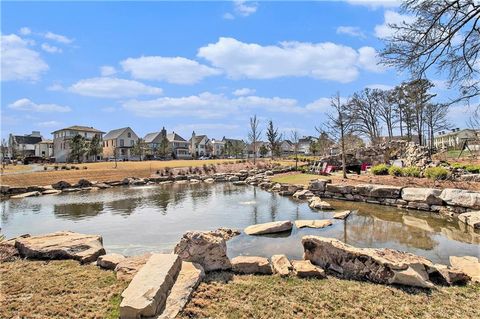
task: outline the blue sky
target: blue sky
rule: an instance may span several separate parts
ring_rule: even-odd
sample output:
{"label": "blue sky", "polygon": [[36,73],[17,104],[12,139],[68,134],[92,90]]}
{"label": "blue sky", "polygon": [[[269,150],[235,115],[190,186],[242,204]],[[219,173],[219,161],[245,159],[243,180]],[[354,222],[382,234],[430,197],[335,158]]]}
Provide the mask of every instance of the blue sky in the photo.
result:
{"label": "blue sky", "polygon": [[[2,2],[2,54],[1,135],[6,138],[9,133],[23,134],[39,129],[45,137],[51,138],[50,132],[71,125],[88,125],[105,131],[129,125],[141,136],[165,127],[188,138],[193,130],[217,139],[225,136],[246,138],[249,117],[255,114],[261,119],[264,128],[270,119],[285,132],[295,129],[303,135],[315,133],[314,126],[323,126],[329,107],[328,99],[338,91],[345,97],[365,87],[388,88],[403,81],[405,75],[378,65],[376,54],[383,47],[382,40],[390,31],[386,23],[409,18],[398,15],[396,3],[342,2],[236,2],[69,2],[65,3],[51,2],[40,3]],[[465,126],[465,108],[457,107],[451,113],[451,120],[459,127]],[[435,75],[436,91],[442,99],[450,95],[440,75]]]}

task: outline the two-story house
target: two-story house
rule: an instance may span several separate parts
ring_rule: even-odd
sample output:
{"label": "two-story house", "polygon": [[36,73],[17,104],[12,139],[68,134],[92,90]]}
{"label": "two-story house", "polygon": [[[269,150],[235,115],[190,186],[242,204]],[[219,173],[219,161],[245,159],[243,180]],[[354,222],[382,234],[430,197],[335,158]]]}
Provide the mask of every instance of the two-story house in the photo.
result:
{"label": "two-story house", "polygon": [[18,135],[10,134],[8,144],[9,155],[13,158],[31,156],[35,155],[35,145],[43,140],[43,139],[39,131],[32,131],[32,134]]}
{"label": "two-story house", "polygon": [[207,148],[209,151],[210,156],[217,158],[221,157],[225,155],[224,153],[225,143],[221,140],[214,139],[210,139],[207,144]]}
{"label": "two-story house", "polygon": [[[82,126],[75,125],[52,132],[53,138],[53,142],[54,156],[56,162],[65,162],[73,160],[71,157],[71,151],[70,142],[77,134],[83,137],[87,143],[91,142],[94,136],[98,137],[101,141],[103,135],[105,132],[99,130],[92,127]],[[101,160],[102,155],[100,154],[94,158],[86,154],[85,153],[82,160],[85,161],[97,160]]]}
{"label": "two-story house", "polygon": [[223,137],[222,141],[224,144],[224,154],[230,157],[240,158],[244,156],[245,155],[247,151],[247,147],[246,143],[242,140]]}
{"label": "two-story house", "polygon": [[44,140],[34,145],[35,152],[35,156],[42,157],[47,159],[54,156],[53,152],[54,146],[54,144],[52,140]]}
{"label": "two-story house", "polygon": [[209,156],[211,155],[208,148],[208,144],[209,138],[205,135],[196,135],[194,131],[193,130],[192,135],[192,136],[189,141],[189,151],[192,157],[196,158],[204,156]]}
{"label": "two-story house", "polygon": [[305,136],[301,138],[300,138],[298,142],[298,152],[303,154],[308,155],[312,154],[310,147],[311,143],[314,142],[318,141],[318,138],[311,136]]}
{"label": "two-story house", "polygon": [[155,132],[147,134],[144,138],[144,143],[147,149],[147,154],[150,157],[162,157],[178,159],[184,159],[191,158],[189,151],[189,142],[174,132],[169,135],[164,127],[160,132]]}
{"label": "two-story house", "polygon": [[280,149],[282,156],[287,156],[295,153],[295,144],[289,140],[283,140],[280,144]]}
{"label": "two-story house", "polygon": [[132,150],[134,146],[138,143],[139,139],[136,133],[129,127],[117,129],[109,131],[103,138],[103,154],[104,158],[108,158],[115,157],[121,160],[129,160],[133,158]]}
{"label": "two-story house", "polygon": [[190,143],[187,141],[182,137],[174,132],[171,133],[166,135],[169,142],[169,146],[171,150],[171,156],[176,159],[187,159],[191,158],[191,153],[190,155],[189,149]]}

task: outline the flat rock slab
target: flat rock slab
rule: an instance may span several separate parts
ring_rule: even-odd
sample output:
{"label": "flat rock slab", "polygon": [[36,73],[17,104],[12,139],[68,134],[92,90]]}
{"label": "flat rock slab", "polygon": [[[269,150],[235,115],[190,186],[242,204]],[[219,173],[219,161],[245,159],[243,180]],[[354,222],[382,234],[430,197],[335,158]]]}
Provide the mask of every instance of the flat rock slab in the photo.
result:
{"label": "flat rock slab", "polygon": [[279,275],[282,277],[288,276],[289,275],[291,270],[292,270],[292,266],[286,255],[273,255],[271,258],[272,268],[274,273]]}
{"label": "flat rock slab", "polygon": [[480,193],[478,192],[468,190],[456,189],[444,189],[439,197],[449,205],[476,209],[480,208]]}
{"label": "flat rock slab", "polygon": [[151,256],[151,252],[146,254],[128,257],[118,263],[115,269],[117,279],[121,280],[130,281],[135,275],[146,263]]}
{"label": "flat rock slab", "polygon": [[260,224],[252,225],[244,229],[244,232],[249,235],[258,235],[276,233],[281,232],[288,231],[292,229],[292,222],[290,221],[279,221],[275,222],[272,222]]}
{"label": "flat rock slab", "polygon": [[16,195],[10,196],[11,199],[20,199],[29,197],[33,197],[41,195],[42,194],[38,191],[30,191],[32,192],[28,192]]}
{"label": "flat rock slab", "polygon": [[472,281],[476,282],[480,282],[480,263],[478,257],[468,256],[460,257],[454,256],[450,256],[449,259],[450,263],[453,268],[458,269],[462,271],[471,277]]}
{"label": "flat rock slab", "polygon": [[402,188],[401,198],[409,202],[413,201],[414,202],[418,202],[425,203],[429,205],[443,205],[443,200],[439,197],[443,190],[438,189],[428,188]]}
{"label": "flat rock slab", "polygon": [[231,262],[233,271],[238,273],[245,274],[272,274],[272,269],[270,264],[267,258],[254,256],[239,256],[232,259]]}
{"label": "flat rock slab", "polygon": [[292,264],[294,272],[298,277],[303,278],[311,278],[309,277],[318,278],[326,278],[326,276],[325,272],[322,268],[312,264],[310,260],[292,260]]}
{"label": "flat rock slab", "polygon": [[173,319],[181,312],[188,301],[189,301],[192,294],[203,279],[205,275],[202,265],[183,261],[181,268],[175,283],[172,288],[166,301],[165,308],[162,313],[156,319]]}
{"label": "flat rock slab", "polygon": [[347,218],[351,213],[351,211],[347,210],[345,211],[339,212],[334,214],[333,218],[336,219],[341,219],[343,220]]}
{"label": "flat rock slab", "polygon": [[471,211],[469,212],[463,213],[459,215],[458,216],[459,220],[470,226],[474,228],[480,228],[480,211]]}
{"label": "flat rock slab", "polygon": [[329,220],[296,220],[294,223],[297,228],[302,228],[306,227],[311,228],[323,228],[332,225],[332,222]]}
{"label": "flat rock slab", "polygon": [[178,255],[172,254],[153,254],[133,278],[128,287],[123,291],[121,295],[123,299],[120,305],[120,318],[124,319],[131,318],[151,317],[157,315],[165,306],[169,291],[173,286],[180,271],[182,262]]}
{"label": "flat rock slab", "polygon": [[324,201],[319,197],[312,197],[309,201],[309,207],[311,208],[325,210],[334,210],[330,203]]}
{"label": "flat rock slab", "polygon": [[110,270],[114,270],[119,263],[124,260],[125,260],[125,256],[115,253],[111,253],[109,254],[103,255],[97,258],[97,266],[101,267],[101,268]]}
{"label": "flat rock slab", "polygon": [[102,237],[97,235],[89,235],[66,231],[62,231],[43,235],[16,239],[15,246],[22,257],[34,259],[73,259],[85,263],[96,261],[99,256],[105,254]]}
{"label": "flat rock slab", "polygon": [[42,192],[43,195],[56,195],[62,193],[62,191],[61,190],[53,189],[49,189]]}
{"label": "flat rock slab", "polygon": [[309,190],[297,190],[293,195],[294,198],[299,199],[305,199],[313,197],[315,195]]}

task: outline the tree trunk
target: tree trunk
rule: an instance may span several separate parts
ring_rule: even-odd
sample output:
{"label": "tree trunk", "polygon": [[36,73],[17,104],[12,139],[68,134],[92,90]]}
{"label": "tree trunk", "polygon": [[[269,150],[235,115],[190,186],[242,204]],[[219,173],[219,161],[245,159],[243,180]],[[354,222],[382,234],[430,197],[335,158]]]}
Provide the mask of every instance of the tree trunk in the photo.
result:
{"label": "tree trunk", "polygon": [[347,179],[346,168],[346,162],[345,147],[344,132],[343,125],[341,125],[341,139],[342,157],[342,166],[343,178]]}

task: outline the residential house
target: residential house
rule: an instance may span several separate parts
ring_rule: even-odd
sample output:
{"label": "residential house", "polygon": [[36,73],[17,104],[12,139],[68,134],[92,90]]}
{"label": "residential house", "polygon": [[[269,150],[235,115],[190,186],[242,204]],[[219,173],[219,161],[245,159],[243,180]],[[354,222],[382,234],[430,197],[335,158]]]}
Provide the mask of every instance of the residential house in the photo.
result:
{"label": "residential house", "polygon": [[209,151],[211,156],[214,157],[218,158],[224,156],[224,152],[225,144],[222,140],[210,139],[207,144],[207,148]]}
{"label": "residential house", "polygon": [[103,138],[103,154],[104,158],[108,158],[115,157],[120,160],[129,160],[133,158],[132,150],[136,143],[138,143],[139,139],[135,132],[129,127],[117,129],[109,131]]}
{"label": "residential house", "polygon": [[[54,155],[56,162],[65,162],[73,160],[71,157],[71,153],[70,142],[76,135],[80,135],[89,143],[95,136],[102,140],[102,137],[105,132],[99,130],[92,127],[82,126],[75,125],[52,132],[53,136],[54,150]],[[101,160],[102,155],[97,155],[95,159],[92,156],[84,155],[82,161]]]}
{"label": "residential house", "polygon": [[53,152],[54,148],[54,144],[52,140],[42,140],[44,141],[39,142],[34,145],[35,152],[35,156],[46,158],[48,158],[53,157],[54,153]]}
{"label": "residential house", "polygon": [[280,149],[282,156],[287,156],[295,153],[295,144],[289,140],[283,140],[280,144]]}
{"label": "residential house", "polygon": [[19,157],[34,156],[35,154],[35,145],[43,140],[43,139],[39,131],[32,131],[31,134],[20,135],[16,135],[10,134],[8,144],[9,156],[13,158]]}
{"label": "residential house", "polygon": [[478,140],[479,136],[478,137],[479,131],[472,129],[464,129],[460,130],[459,128],[451,129],[451,132],[447,133],[444,131],[440,132],[437,136],[434,137],[434,143],[435,148],[439,149],[443,148],[452,149],[460,149],[465,141],[469,141],[470,143],[469,147],[472,149],[477,149]]}
{"label": "residential house", "polygon": [[[160,132],[155,132],[147,134],[144,138],[144,143],[147,148],[149,157],[156,156],[167,157],[177,159],[187,159],[191,158],[189,151],[189,142],[174,132],[169,135],[164,127]],[[166,139],[166,147],[162,143]],[[164,147],[166,148],[163,150],[161,149]]]}
{"label": "residential house", "polygon": [[192,136],[189,141],[189,151],[192,157],[196,158],[204,156],[211,156],[210,152],[208,148],[208,144],[209,138],[205,135],[196,135],[194,131],[193,130],[192,135]]}
{"label": "residential house", "polygon": [[174,132],[172,132],[166,136],[169,142],[169,146],[171,150],[171,156],[175,159],[187,159],[191,158],[191,155],[189,151],[189,145],[191,144],[182,137]]}
{"label": "residential house", "polygon": [[[268,146],[268,143],[267,143],[263,141],[257,141],[255,144],[255,148],[256,158],[260,158],[264,156],[261,153],[261,148],[264,147],[268,150],[267,155],[266,153],[265,157],[269,157],[271,156],[271,152]],[[247,146],[247,152],[248,158],[253,158],[254,156],[254,145],[253,143],[249,143]]]}
{"label": "residential house", "polygon": [[242,140],[223,137],[222,141],[224,144],[224,152],[226,156],[237,157],[235,158],[241,157],[245,156],[244,155],[247,151],[247,147],[246,143]]}
{"label": "residential house", "polygon": [[312,142],[314,142],[318,141],[318,138],[311,136],[305,136],[301,138],[300,138],[298,142],[298,152],[302,154],[309,155],[313,154],[312,153],[310,149],[310,146]]}

